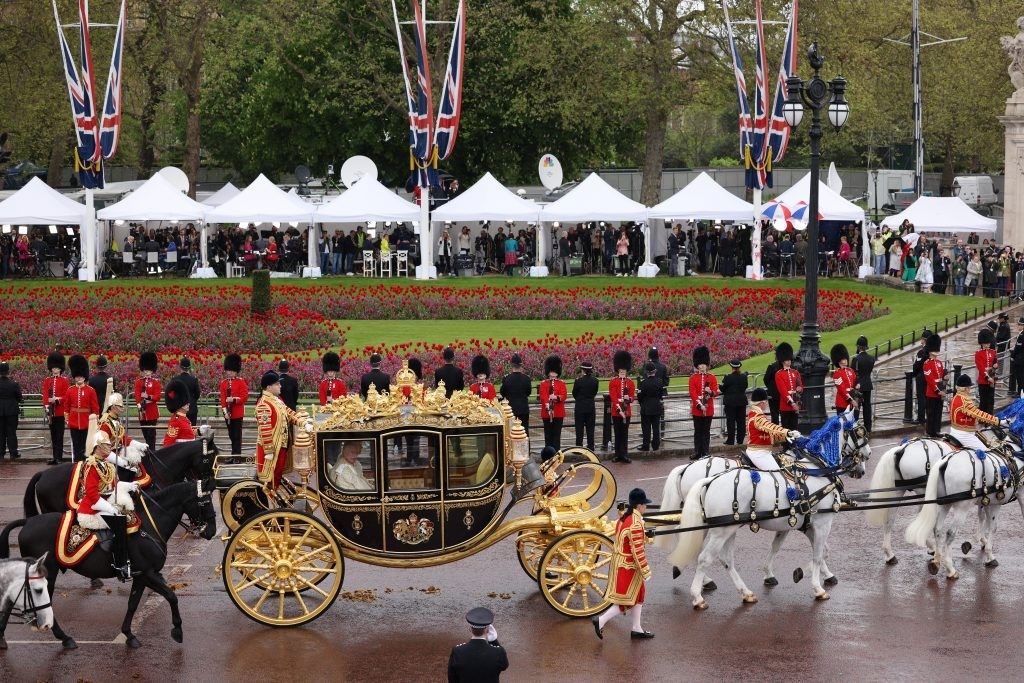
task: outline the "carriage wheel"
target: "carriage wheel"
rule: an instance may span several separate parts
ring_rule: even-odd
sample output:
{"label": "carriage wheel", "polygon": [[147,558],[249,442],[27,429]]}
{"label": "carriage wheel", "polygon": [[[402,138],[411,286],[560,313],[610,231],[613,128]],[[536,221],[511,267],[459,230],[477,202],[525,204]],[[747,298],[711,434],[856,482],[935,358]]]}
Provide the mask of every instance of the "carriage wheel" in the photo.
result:
{"label": "carriage wheel", "polygon": [[246,480],[237,482],[226,490],[221,492],[221,511],[224,522],[228,529],[233,532],[237,530],[241,524],[253,516],[271,508],[270,502],[260,483],[255,481]]}
{"label": "carriage wheel", "polygon": [[226,548],[223,563],[223,577],[226,590],[237,607],[254,621],[273,626],[287,626],[304,624],[320,616],[337,598],[343,581],[344,569],[340,547],[330,530],[320,520],[298,511],[282,509],[265,512],[249,519],[233,534]]}
{"label": "carriage wheel", "polygon": [[538,572],[538,567],[544,553],[551,541],[551,535],[541,530],[523,530],[517,535],[516,542],[517,557],[522,568],[532,580],[537,580]]}
{"label": "carriage wheel", "polygon": [[590,531],[576,531],[564,535],[553,541],[544,553],[538,569],[538,581],[541,592],[548,604],[561,613],[575,617],[590,617],[605,609],[610,603],[605,596],[608,588],[614,547],[611,539],[601,534]]}

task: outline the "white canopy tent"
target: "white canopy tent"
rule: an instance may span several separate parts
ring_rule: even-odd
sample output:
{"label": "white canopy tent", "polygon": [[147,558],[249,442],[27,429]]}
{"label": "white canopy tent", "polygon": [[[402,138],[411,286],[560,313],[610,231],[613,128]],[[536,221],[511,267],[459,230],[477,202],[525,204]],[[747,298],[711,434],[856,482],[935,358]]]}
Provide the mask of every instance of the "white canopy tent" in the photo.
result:
{"label": "white canopy tent", "polygon": [[375,179],[368,177],[362,179],[345,192],[329,202],[318,207],[315,214],[316,221],[322,223],[348,223],[372,221],[387,221],[410,222],[419,220],[420,209],[417,205],[400,197]]}
{"label": "white canopy tent", "polygon": [[[860,223],[861,227],[861,257],[862,261],[861,276],[870,268],[870,248],[865,211],[852,202],[844,198],[824,183],[819,180],[818,211],[823,221],[838,221]],[[779,202],[794,210],[800,202],[810,204],[810,172],[788,190],[774,199]]]}
{"label": "white canopy tent", "polygon": [[[738,197],[721,186],[707,172],[701,172],[697,177],[671,197],[648,210],[648,216],[651,221],[658,219],[671,220],[713,220],[743,222],[748,224],[753,221],[754,209],[753,205]],[[664,230],[658,231],[652,230],[652,251],[656,254],[663,253],[667,246],[667,235]]]}
{"label": "white canopy tent", "polygon": [[201,202],[204,205],[210,207],[218,207],[235,197],[241,192],[237,187],[230,182],[228,182],[219,190],[212,195]]}
{"label": "white canopy tent", "polygon": [[0,223],[13,225],[17,224],[28,225],[71,224],[80,225],[84,223],[87,210],[85,206],[51,188],[37,177],[32,177],[27,184],[0,204]]}
{"label": "white canopy tent", "polygon": [[102,220],[177,221],[198,221],[203,219],[210,208],[193,200],[172,185],[159,173],[150,178],[141,186],[129,194],[120,201],[97,212],[97,217]]}
{"label": "white canopy tent", "polygon": [[[561,198],[544,207],[541,218],[542,222],[538,234],[538,247],[537,262],[542,265],[546,259],[546,249],[551,240],[544,229],[544,223],[592,221],[597,220],[647,222],[648,210],[644,205],[630,199],[611,186],[596,173],[591,174]],[[645,237],[645,262],[640,271],[641,276],[653,277],[658,271],[651,261],[651,231],[648,225]],[[547,275],[545,270],[540,274]]]}
{"label": "white canopy tent", "polygon": [[897,228],[904,220],[909,220],[914,226],[916,232],[929,232],[952,233],[962,232],[993,233],[997,230],[997,221],[979,214],[972,209],[959,197],[933,197],[921,196],[901,213],[885,218],[881,225]]}

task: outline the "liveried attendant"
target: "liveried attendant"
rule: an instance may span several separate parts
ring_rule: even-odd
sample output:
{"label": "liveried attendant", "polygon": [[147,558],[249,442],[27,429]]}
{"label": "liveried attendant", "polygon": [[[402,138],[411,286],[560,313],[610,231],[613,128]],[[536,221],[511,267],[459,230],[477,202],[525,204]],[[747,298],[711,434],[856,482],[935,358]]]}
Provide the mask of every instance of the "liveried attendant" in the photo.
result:
{"label": "liveried attendant", "polygon": [[1008,423],[987,412],[980,410],[975,404],[971,396],[972,379],[966,374],[961,374],[958,378],[956,384],[956,393],[950,403],[949,411],[950,415],[950,436],[954,437],[963,446],[968,449],[987,451],[988,447],[977,435],[978,424],[1006,426]]}
{"label": "liveried attendant", "polygon": [[289,424],[306,424],[308,420],[307,413],[293,411],[280,400],[280,376],[272,370],[265,373],[261,379],[262,392],[255,406],[255,414],[258,431],[256,454],[257,460],[257,470],[260,480],[267,483],[274,489],[278,487],[285,472],[289,442]]}
{"label": "liveried attendant", "polygon": [[746,420],[747,434],[747,442],[746,457],[755,468],[764,471],[780,470],[780,468],[773,452],[773,445],[787,441],[791,441],[799,437],[800,433],[795,430],[788,430],[771,422],[769,415],[769,396],[767,390],[759,387],[753,390]]}
{"label": "liveried attendant", "polygon": [[645,584],[652,574],[646,556],[645,546],[648,541],[642,516],[651,502],[643,489],[635,488],[629,494],[628,507],[616,524],[614,553],[610,573],[613,581],[606,597],[614,604],[599,616],[594,616],[591,620],[598,638],[603,640],[603,631],[608,622],[621,613],[632,610],[632,623],[630,637],[634,639],[650,639],[655,635],[643,628],[641,618],[642,609],[645,598]]}

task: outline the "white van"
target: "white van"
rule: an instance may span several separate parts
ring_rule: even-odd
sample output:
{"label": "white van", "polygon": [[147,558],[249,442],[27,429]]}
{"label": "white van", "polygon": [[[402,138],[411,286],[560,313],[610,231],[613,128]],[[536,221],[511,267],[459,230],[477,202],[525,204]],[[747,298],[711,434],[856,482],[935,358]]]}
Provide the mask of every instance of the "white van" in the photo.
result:
{"label": "white van", "polygon": [[952,194],[962,199],[965,203],[974,208],[991,205],[998,202],[998,197],[990,176],[984,175],[955,177],[952,187]]}

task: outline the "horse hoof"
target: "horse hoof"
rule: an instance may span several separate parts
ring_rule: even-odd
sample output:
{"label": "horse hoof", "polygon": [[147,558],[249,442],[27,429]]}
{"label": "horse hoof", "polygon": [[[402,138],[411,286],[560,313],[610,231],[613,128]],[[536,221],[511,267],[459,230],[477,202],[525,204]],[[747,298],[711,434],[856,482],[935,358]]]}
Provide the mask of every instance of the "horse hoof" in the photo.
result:
{"label": "horse hoof", "polygon": [[964,541],[961,546],[962,553],[965,555],[969,554],[973,546],[969,541]]}
{"label": "horse hoof", "polygon": [[777,578],[773,576],[769,576],[764,579],[764,586],[777,586],[779,582]]}
{"label": "horse hoof", "polygon": [[708,608],[708,603],[703,599],[693,605],[694,610],[699,611],[704,610]]}
{"label": "horse hoof", "polygon": [[90,587],[93,589],[97,589],[101,588],[105,585],[102,580],[98,578],[91,579]]}
{"label": "horse hoof", "polygon": [[757,604],[758,600],[757,596],[752,593],[750,593],[743,595],[742,600],[743,604]]}
{"label": "horse hoof", "polygon": [[815,599],[819,601],[825,601],[830,599],[830,595],[827,591],[823,591],[820,593],[815,595]]}
{"label": "horse hoof", "polygon": [[127,638],[126,643],[127,646],[132,649],[136,649],[141,647],[141,642],[133,634]]}
{"label": "horse hoof", "polygon": [[985,563],[985,566],[989,568],[995,568],[999,566],[999,563],[997,559],[993,558],[993,559]]}
{"label": "horse hoof", "polygon": [[717,590],[717,584],[713,581],[709,581],[703,585],[703,591],[706,592],[713,591]]}
{"label": "horse hoof", "polygon": [[174,641],[178,643],[183,643],[183,632],[181,628],[173,628],[171,634]]}
{"label": "horse hoof", "polygon": [[672,579],[674,580],[678,578],[681,574],[681,570],[678,567],[674,566],[672,568]]}
{"label": "horse hoof", "polygon": [[838,584],[838,578],[834,575],[824,579],[823,584],[827,586],[834,586]]}
{"label": "horse hoof", "polygon": [[934,576],[938,574],[939,568],[938,562],[930,561],[927,564],[929,573]]}
{"label": "horse hoof", "polygon": [[76,642],[73,638],[69,637],[62,641],[63,648],[67,650],[73,650],[79,648]]}
{"label": "horse hoof", "polygon": [[794,583],[798,583],[804,578],[804,574],[803,569],[798,567],[798,568],[794,570],[793,575],[793,579]]}
{"label": "horse hoof", "polygon": [[959,575],[956,571],[954,573],[947,575],[947,580],[951,581],[959,579]]}
{"label": "horse hoof", "polygon": [[890,566],[894,566],[898,564],[898,560],[899,561],[897,556],[893,555],[885,560],[885,564]]}
{"label": "horse hoof", "polygon": [[7,642],[4,638],[0,638],[0,650],[7,650],[8,648]]}

